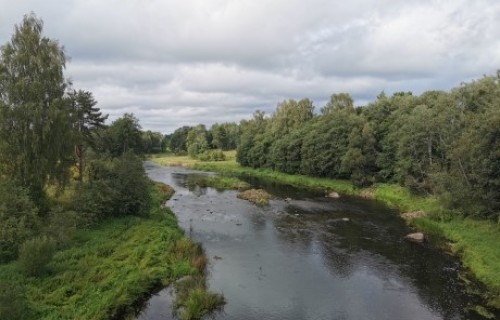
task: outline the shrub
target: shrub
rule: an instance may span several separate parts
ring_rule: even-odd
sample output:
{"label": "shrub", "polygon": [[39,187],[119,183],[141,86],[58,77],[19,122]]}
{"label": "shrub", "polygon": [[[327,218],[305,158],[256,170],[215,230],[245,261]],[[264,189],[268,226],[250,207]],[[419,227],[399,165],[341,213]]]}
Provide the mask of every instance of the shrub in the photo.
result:
{"label": "shrub", "polygon": [[70,244],[74,237],[78,228],[86,227],[90,224],[91,218],[84,215],[81,215],[74,211],[69,211],[59,207],[55,207],[46,218],[47,223],[43,230],[45,235],[46,234],[53,238],[56,242],[58,247],[60,248]]}
{"label": "shrub", "polygon": [[27,190],[16,185],[12,182],[5,179],[0,178],[0,263],[9,261],[16,258],[19,246],[22,242],[33,236],[38,226],[38,211],[36,207],[29,197]]}
{"label": "shrub", "polygon": [[56,242],[51,238],[44,236],[25,241],[20,247],[18,263],[20,269],[22,273],[28,276],[38,276],[43,275],[46,271],[46,266],[51,260],[55,252]]}
{"label": "shrub", "polygon": [[122,156],[117,158],[106,160],[107,159],[95,160],[89,165],[89,181],[81,187],[75,202],[75,210],[88,215],[94,215],[101,218],[108,216],[123,216],[127,215],[148,216],[151,203],[151,196],[149,192],[149,182],[146,176],[141,160],[136,156],[130,153],[127,153]]}
{"label": "shrub", "polygon": [[197,158],[201,161],[225,161],[226,159],[225,155],[222,150],[207,150],[197,155]]}
{"label": "shrub", "polygon": [[11,320],[24,319],[27,315],[27,305],[25,296],[22,287],[12,282],[8,281],[0,281],[0,319],[7,320]]}

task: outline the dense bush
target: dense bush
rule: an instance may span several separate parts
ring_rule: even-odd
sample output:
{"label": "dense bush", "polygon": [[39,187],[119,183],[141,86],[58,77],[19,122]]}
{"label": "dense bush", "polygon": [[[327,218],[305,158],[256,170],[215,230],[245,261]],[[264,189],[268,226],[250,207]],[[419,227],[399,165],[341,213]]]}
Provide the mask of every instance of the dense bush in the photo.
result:
{"label": "dense bush", "polygon": [[197,158],[202,161],[222,161],[226,160],[226,159],[225,155],[222,150],[207,150],[197,155]]}
{"label": "dense bush", "polygon": [[33,236],[36,231],[38,224],[38,211],[36,207],[30,199],[27,190],[18,186],[14,183],[0,178],[0,262],[5,262],[14,259],[17,254],[19,244]]}
{"label": "dense bush", "polygon": [[2,280],[4,281],[0,281],[0,319],[5,320],[13,320],[24,319],[28,313],[26,299],[22,287],[13,282]]}
{"label": "dense bush", "polygon": [[118,158],[95,160],[89,165],[88,182],[83,185],[79,191],[75,201],[75,209],[87,215],[103,218],[107,216],[122,216],[129,215],[146,216],[149,212],[151,199],[149,192],[149,183],[140,159],[132,153],[126,153]]}
{"label": "dense bush", "polygon": [[21,246],[19,252],[18,265],[22,273],[28,276],[38,276],[42,275],[47,271],[46,266],[51,260],[55,252],[56,247],[56,243],[54,239],[44,236],[35,238],[25,241]]}

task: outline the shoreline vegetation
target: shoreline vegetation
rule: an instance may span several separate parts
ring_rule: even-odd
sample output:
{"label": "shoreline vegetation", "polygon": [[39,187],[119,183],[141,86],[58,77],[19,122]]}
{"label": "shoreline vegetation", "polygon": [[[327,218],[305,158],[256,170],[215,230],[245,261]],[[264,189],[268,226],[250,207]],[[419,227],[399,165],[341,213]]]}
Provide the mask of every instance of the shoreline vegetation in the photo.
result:
{"label": "shoreline vegetation", "polygon": [[[406,188],[391,184],[376,184],[368,188],[357,188],[349,181],[287,174],[263,168],[257,169],[240,166],[235,160],[235,151],[225,152],[226,160],[207,162],[192,159],[186,156],[175,156],[171,154],[158,154],[151,157],[152,162],[166,166],[183,166],[202,171],[208,171],[220,173],[223,177],[228,176],[239,177],[253,177],[299,187],[323,190],[327,192],[333,191],[346,195],[358,196],[380,201],[399,210],[402,216],[410,217],[407,221],[411,226],[435,238],[444,240],[438,242],[444,244],[442,248],[459,257],[467,271],[464,281],[473,277],[486,287],[488,292],[483,295],[491,308],[500,309],[500,257],[498,247],[500,240],[500,225],[491,221],[467,218],[451,217],[435,197],[422,197],[413,195]],[[488,316],[488,310],[476,310],[484,315]],[[470,290],[475,290],[471,281]]]}
{"label": "shoreline vegetation", "polygon": [[[148,216],[144,217],[130,216],[107,219],[88,228],[76,232],[73,240],[64,248],[56,252],[47,266],[47,272],[42,277],[24,277],[19,269],[17,261],[0,265],[0,282],[2,286],[0,293],[0,299],[11,302],[8,308],[12,308],[12,313],[1,313],[13,318],[32,319],[135,319],[143,304],[153,292],[170,285],[174,285],[176,292],[175,311],[181,319],[197,319],[223,305],[224,301],[223,295],[207,292],[205,274],[207,259],[200,245],[187,238],[177,223],[177,219],[170,209],[162,204],[175,192],[172,188],[164,184],[151,182],[152,207]],[[191,279],[191,281],[182,281],[183,286],[176,286],[180,279]]]}

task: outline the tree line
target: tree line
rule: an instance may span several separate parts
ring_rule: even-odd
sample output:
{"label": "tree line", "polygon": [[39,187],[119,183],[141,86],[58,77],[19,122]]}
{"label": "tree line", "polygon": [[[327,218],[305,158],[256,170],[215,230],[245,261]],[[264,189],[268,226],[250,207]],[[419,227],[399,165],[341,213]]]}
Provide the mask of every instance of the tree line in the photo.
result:
{"label": "tree line", "polygon": [[203,124],[192,127],[184,126],[165,136],[165,149],[178,154],[186,154],[202,160],[225,160],[221,158],[208,156],[216,149],[227,150],[237,147],[237,160],[241,165],[256,168],[268,168],[287,173],[339,179],[350,179],[357,187],[368,187],[377,183],[394,183],[406,187],[416,194],[437,196],[447,211],[458,215],[500,219],[500,71],[496,75],[488,76],[460,85],[448,91],[432,90],[415,96],[412,92],[397,92],[389,96],[382,91],[372,103],[356,108],[352,97],[347,93],[333,94],[325,106],[316,112],[312,101],[307,98],[299,100],[290,99],[280,102],[272,115],[257,110],[251,119],[234,123],[214,124],[208,131]]}
{"label": "tree line", "polygon": [[451,212],[462,215],[499,219],[500,207],[500,72],[493,76],[487,76],[461,85],[448,91],[427,91],[418,96],[408,92],[398,92],[389,97],[382,92],[374,101],[363,107],[354,107],[353,100],[348,93],[333,94],[327,104],[315,115],[312,101],[308,99],[284,101],[278,104],[275,112],[267,118],[262,112],[256,112],[251,120],[241,120],[237,160],[241,165],[257,168],[270,168],[282,172],[340,179],[350,179],[356,186],[367,187],[375,183],[397,183],[408,188],[417,194],[436,195]]}

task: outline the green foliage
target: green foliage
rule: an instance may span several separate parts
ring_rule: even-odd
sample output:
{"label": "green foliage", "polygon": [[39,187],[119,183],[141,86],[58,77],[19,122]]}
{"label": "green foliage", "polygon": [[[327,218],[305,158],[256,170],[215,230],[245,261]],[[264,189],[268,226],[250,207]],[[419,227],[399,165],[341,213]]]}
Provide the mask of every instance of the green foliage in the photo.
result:
{"label": "green foliage", "polygon": [[11,280],[0,280],[0,319],[9,320],[13,320],[24,319],[29,315],[28,308],[23,287],[19,285]]}
{"label": "green foliage", "polygon": [[337,94],[333,94],[330,98],[330,100],[321,110],[322,115],[327,115],[336,111],[344,109],[353,109],[354,107],[354,102],[351,96],[347,93],[341,93]]}
{"label": "green foliage", "polygon": [[47,269],[46,270],[47,265],[51,260],[55,252],[56,246],[56,242],[51,238],[45,236],[41,236],[25,241],[21,246],[19,250],[19,255],[18,264],[21,272],[27,276],[40,276],[46,273]]}
{"label": "green foliage", "polygon": [[[0,265],[0,311],[7,314],[3,319],[100,319],[123,318],[135,314],[137,303],[148,297],[151,291],[160,286],[167,286],[176,279],[190,275],[198,278],[203,272],[192,264],[200,254],[200,246],[184,237],[182,230],[178,226],[175,217],[169,209],[160,205],[172,193],[172,189],[165,185],[151,184],[151,192],[154,203],[150,214],[151,218],[129,217],[107,219],[89,229],[78,230],[72,245],[55,253],[49,265],[51,272],[40,278],[31,277],[25,278],[13,264]],[[12,310],[25,311],[26,304],[32,309],[30,313],[23,313],[21,318]],[[7,297],[4,288],[11,294]],[[208,311],[200,309],[202,315]],[[3,301],[10,302],[3,305]]]}
{"label": "green foliage", "polygon": [[499,225],[477,220],[456,218],[449,220],[436,220],[428,218],[422,218],[415,221],[416,226],[424,230],[444,237],[453,241],[451,249],[455,253],[459,254],[465,267],[473,271],[475,277],[483,283],[487,285],[491,292],[488,297],[490,305],[500,309],[500,257],[498,249],[498,244],[500,241],[500,229]]}
{"label": "green foliage", "polygon": [[71,110],[74,126],[73,130],[75,143],[74,150],[75,163],[78,169],[78,180],[83,179],[83,175],[86,163],[85,154],[88,147],[96,148],[94,136],[96,129],[103,127],[108,115],[103,115],[99,108],[95,107],[97,103],[94,99],[91,92],[81,90],[77,91],[73,91],[69,96],[71,103]]}
{"label": "green foliage", "polygon": [[164,136],[162,133],[158,132],[153,132],[149,130],[145,132],[144,133],[143,131],[141,136],[142,140],[143,151],[149,154],[153,153],[157,153],[164,152],[166,147],[165,143]]}
{"label": "green foliage", "polygon": [[24,17],[22,23],[16,27],[10,42],[1,47],[0,60],[0,142],[0,170],[10,178],[15,180],[28,189],[31,199],[39,204],[43,203],[45,184],[50,181],[62,184],[67,180],[70,161],[64,161],[71,156],[73,146],[70,101],[65,94],[67,84],[63,75],[66,59],[63,49],[56,41],[42,36],[43,22],[33,14]]}
{"label": "green foliage", "polygon": [[30,199],[27,190],[14,184],[14,183],[0,177],[0,262],[5,262],[13,259],[17,256],[19,244],[30,238],[36,233],[39,224],[38,211],[36,207]]}
{"label": "green foliage", "polygon": [[172,134],[168,136],[168,138],[169,142],[168,147],[172,153],[173,152],[178,155],[182,155],[187,153],[187,147],[186,143],[188,134],[192,127],[186,126],[185,126],[175,130]]}
{"label": "green foliage", "polygon": [[208,137],[208,133],[204,125],[198,125],[189,130],[186,140],[186,144],[188,155],[193,158],[195,158],[200,154],[204,152],[209,149]]}
{"label": "green foliage", "polygon": [[235,177],[224,175],[206,175],[201,176],[189,176],[187,183],[190,186],[212,187],[218,189],[230,189],[245,190],[250,188],[249,184]]}
{"label": "green foliage", "polygon": [[224,298],[221,294],[211,293],[206,290],[205,282],[203,278],[199,276],[191,276],[183,279],[176,284],[176,310],[182,310],[180,318],[184,320],[201,319],[207,314],[219,308],[225,304]]}
{"label": "green foliage", "polygon": [[196,156],[196,158],[202,161],[225,161],[226,159],[225,155],[222,150],[206,150]]}
{"label": "green foliage", "polygon": [[75,203],[75,210],[87,214],[95,215],[100,218],[112,216],[120,216],[129,215],[146,216],[149,211],[151,201],[149,191],[149,184],[141,160],[131,153],[127,153],[117,158],[95,160],[89,164],[88,182],[81,187],[76,196]]}
{"label": "green foliage", "polygon": [[114,157],[118,157],[128,152],[139,154],[143,153],[143,142],[142,140],[139,121],[133,114],[125,113],[123,116],[113,121],[109,127],[101,128],[97,131],[95,136],[96,140],[94,149],[100,154],[109,154]]}
{"label": "green foliage", "polygon": [[210,132],[212,137],[212,146],[217,149],[225,150],[229,150],[236,149],[240,133],[239,126],[235,123],[224,123],[220,124],[216,123],[211,126]]}
{"label": "green foliage", "polygon": [[275,112],[272,116],[269,129],[274,137],[280,137],[293,131],[305,124],[308,121],[313,118],[313,113],[314,107],[312,101],[306,98],[299,101],[298,102],[292,99],[284,101],[278,104]]}
{"label": "green foliage", "polygon": [[381,92],[376,101],[363,108],[354,108],[352,99],[347,93],[334,94],[319,116],[312,117],[312,103],[306,99],[299,101],[290,100],[280,103],[272,117],[266,119],[263,113],[256,112],[253,119],[240,122],[241,137],[237,152],[237,160],[241,165],[256,168],[269,168],[286,173],[351,180],[355,186],[364,187],[377,183],[398,183],[416,194],[438,196],[450,213],[500,220],[500,152],[499,137],[500,119],[500,74],[464,84],[450,92],[430,91],[415,97],[411,92],[398,92],[390,97]]}

